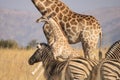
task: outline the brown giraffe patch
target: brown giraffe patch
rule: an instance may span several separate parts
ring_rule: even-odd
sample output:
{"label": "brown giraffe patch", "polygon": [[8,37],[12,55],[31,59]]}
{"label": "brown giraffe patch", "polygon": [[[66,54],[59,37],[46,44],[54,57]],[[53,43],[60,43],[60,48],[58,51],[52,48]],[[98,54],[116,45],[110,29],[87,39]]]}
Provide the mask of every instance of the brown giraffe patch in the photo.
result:
{"label": "brown giraffe patch", "polygon": [[89,27],[87,27],[86,30],[89,30]]}
{"label": "brown giraffe patch", "polygon": [[69,35],[74,35],[74,34],[70,29],[66,29],[66,31],[67,31],[71,34]]}
{"label": "brown giraffe patch", "polygon": [[77,32],[76,29],[76,27],[72,27],[73,32]]}
{"label": "brown giraffe patch", "polygon": [[94,23],[95,21],[96,20],[90,19],[91,23]]}
{"label": "brown giraffe patch", "polygon": [[56,6],[54,3],[53,5],[51,5],[52,10],[55,10]]}
{"label": "brown giraffe patch", "polygon": [[91,22],[87,22],[87,25],[92,25],[92,23]]}
{"label": "brown giraffe patch", "polygon": [[67,16],[71,16],[69,18],[69,20],[72,18],[70,13],[69,11]]}
{"label": "brown giraffe patch", "polygon": [[65,6],[63,6],[59,9],[61,9],[61,11],[65,9]]}
{"label": "brown giraffe patch", "polygon": [[62,13],[59,13],[58,16],[58,17],[61,21],[63,17]]}
{"label": "brown giraffe patch", "polygon": [[75,19],[73,19],[69,22],[73,25],[77,25],[77,23]]}
{"label": "brown giraffe patch", "polygon": [[52,10],[49,8],[47,8],[47,13],[50,13]]}
{"label": "brown giraffe patch", "polygon": [[63,6],[62,5],[61,1],[60,3],[59,1],[57,5],[59,6],[57,7],[59,7]]}
{"label": "brown giraffe patch", "polygon": [[93,22],[93,26],[96,26],[95,22],[94,24]]}
{"label": "brown giraffe patch", "polygon": [[44,6],[40,3],[36,4],[40,7],[36,8],[39,10],[45,10]]}
{"label": "brown giraffe patch", "polygon": [[69,21],[73,18],[69,17],[68,20]]}
{"label": "brown giraffe patch", "polygon": [[94,29],[97,29],[96,25],[95,27],[94,25]]}
{"label": "brown giraffe patch", "polygon": [[48,0],[46,0],[44,3],[45,6],[51,6],[49,5],[53,3],[52,2]]}
{"label": "brown giraffe patch", "polygon": [[57,6],[55,10],[57,13],[59,12],[59,8]]}
{"label": "brown giraffe patch", "polygon": [[65,15],[63,18],[64,23],[65,22],[67,22],[67,17]]}
{"label": "brown giraffe patch", "polygon": [[66,28],[70,28],[70,24],[68,23],[66,23]]}
{"label": "brown giraffe patch", "polygon": [[68,12],[68,10],[66,9],[62,12],[65,14],[69,13]]}
{"label": "brown giraffe patch", "polygon": [[45,0],[40,0],[42,2]]}

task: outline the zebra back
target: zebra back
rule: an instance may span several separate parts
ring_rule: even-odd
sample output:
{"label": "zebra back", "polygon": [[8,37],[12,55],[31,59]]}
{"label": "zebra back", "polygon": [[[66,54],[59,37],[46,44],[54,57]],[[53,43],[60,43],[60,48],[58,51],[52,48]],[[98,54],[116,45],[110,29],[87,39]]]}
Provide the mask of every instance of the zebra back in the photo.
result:
{"label": "zebra back", "polygon": [[94,68],[94,66],[96,66],[98,62],[88,59],[79,57],[75,58],[72,58],[69,62],[67,68],[69,70],[71,77],[72,75],[73,80],[86,80],[87,78],[87,80],[91,77],[91,73]]}
{"label": "zebra back", "polygon": [[117,41],[110,47],[105,56],[106,59],[115,59],[119,60],[120,58],[120,40]]}
{"label": "zebra back", "polygon": [[120,80],[120,61],[115,59],[107,60],[107,59],[101,63],[100,70],[100,76],[101,80]]}
{"label": "zebra back", "polygon": [[90,79],[88,80],[120,80],[120,61],[115,59],[102,59],[97,66],[95,66],[91,74],[92,74]]}

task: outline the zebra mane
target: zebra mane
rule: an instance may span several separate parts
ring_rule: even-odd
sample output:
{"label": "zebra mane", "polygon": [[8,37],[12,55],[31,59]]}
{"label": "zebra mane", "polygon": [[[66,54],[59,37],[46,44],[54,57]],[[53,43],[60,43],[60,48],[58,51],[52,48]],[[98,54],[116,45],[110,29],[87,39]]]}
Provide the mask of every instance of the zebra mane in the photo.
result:
{"label": "zebra mane", "polygon": [[114,43],[113,44],[108,50],[106,54],[105,53],[105,58],[110,59],[120,59],[120,40],[119,40]]}

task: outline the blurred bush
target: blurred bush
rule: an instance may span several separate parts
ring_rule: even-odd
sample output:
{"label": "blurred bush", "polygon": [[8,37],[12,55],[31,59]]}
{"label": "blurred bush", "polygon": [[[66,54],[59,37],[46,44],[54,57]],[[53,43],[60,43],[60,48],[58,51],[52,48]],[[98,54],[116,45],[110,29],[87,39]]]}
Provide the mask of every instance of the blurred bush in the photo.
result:
{"label": "blurred bush", "polygon": [[2,40],[4,39],[0,40],[0,48],[11,48],[9,49],[14,48],[19,48],[18,43],[14,40]]}

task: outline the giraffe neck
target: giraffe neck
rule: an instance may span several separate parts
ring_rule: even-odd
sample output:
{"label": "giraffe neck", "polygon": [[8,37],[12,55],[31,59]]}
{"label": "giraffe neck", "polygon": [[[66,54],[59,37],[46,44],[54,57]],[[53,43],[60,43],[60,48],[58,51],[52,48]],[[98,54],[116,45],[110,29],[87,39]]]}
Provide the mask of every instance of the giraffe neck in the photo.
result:
{"label": "giraffe neck", "polygon": [[[69,10],[69,9],[64,3],[59,0],[32,0],[33,3],[38,10],[42,15],[48,15],[52,13],[56,14],[55,15],[63,11],[65,12],[67,10],[65,9]],[[67,11],[67,12],[68,12],[68,11]]]}
{"label": "giraffe neck", "polygon": [[57,40],[61,40],[66,41],[67,39],[65,36],[65,35],[60,26],[59,23],[56,22],[55,19],[51,18],[50,17],[49,22],[50,26],[53,31],[54,36]]}

